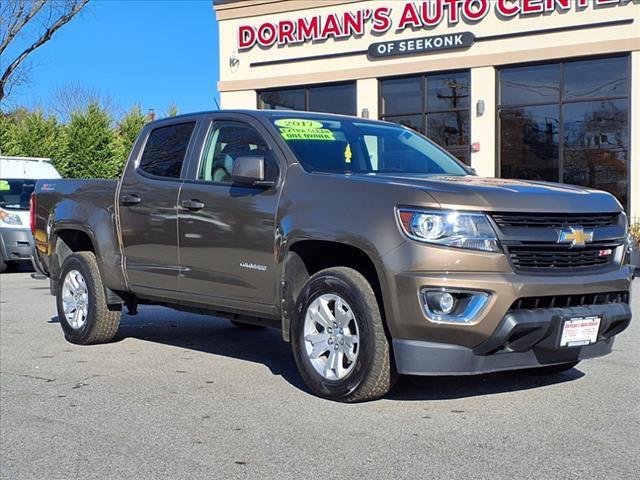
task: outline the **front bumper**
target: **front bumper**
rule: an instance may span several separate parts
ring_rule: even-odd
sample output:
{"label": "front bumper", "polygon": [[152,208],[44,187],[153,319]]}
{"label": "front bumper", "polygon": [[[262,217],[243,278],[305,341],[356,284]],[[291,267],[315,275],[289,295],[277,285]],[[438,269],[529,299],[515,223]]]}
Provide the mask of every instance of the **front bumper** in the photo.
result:
{"label": "front bumper", "polygon": [[32,235],[29,229],[17,228],[0,228],[0,251],[5,262],[6,261],[31,261],[31,252],[33,244],[33,240]]}
{"label": "front bumper", "polygon": [[[402,374],[423,375],[465,375],[537,367],[547,365],[565,363],[602,356],[611,352],[614,340],[614,336],[626,329],[631,319],[630,305],[623,303],[613,304],[585,306],[580,307],[527,310],[518,310],[511,312],[504,317],[492,335],[474,348],[445,343],[398,339],[393,340],[394,354],[398,372]],[[586,317],[598,315],[602,319],[597,343],[586,346],[560,348],[559,344],[563,320],[569,317]]]}
{"label": "front bumper", "polygon": [[[561,274],[553,271],[546,274],[527,274],[514,272],[503,254],[419,246],[407,243],[384,255],[381,270],[386,273],[383,286],[385,314],[389,332],[392,338],[451,344],[473,349],[491,337],[504,317],[511,311],[518,300],[556,296],[574,296],[578,299],[584,295],[629,291],[633,270],[625,265],[613,265],[609,268],[571,274]],[[420,293],[423,288],[482,291],[491,294],[488,303],[475,319],[467,323],[438,323],[430,321],[425,314]]]}

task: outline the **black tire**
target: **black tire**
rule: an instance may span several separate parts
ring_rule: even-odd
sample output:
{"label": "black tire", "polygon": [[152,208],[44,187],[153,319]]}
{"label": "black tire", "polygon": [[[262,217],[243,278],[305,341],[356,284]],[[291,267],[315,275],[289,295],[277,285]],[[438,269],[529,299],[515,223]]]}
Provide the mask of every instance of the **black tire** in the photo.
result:
{"label": "black tire", "polygon": [[[351,403],[372,400],[382,397],[388,393],[395,383],[397,376],[389,342],[386,335],[380,310],[374,291],[365,277],[355,270],[344,267],[335,267],[319,271],[307,281],[298,298],[293,314],[291,329],[291,342],[296,365],[305,384],[315,395],[332,400]],[[324,294],[338,295],[347,302],[352,309],[359,333],[358,353],[352,369],[344,378],[337,380],[329,380],[315,370],[307,353],[304,336],[304,325],[306,313],[309,306],[316,298]]]}
{"label": "black tire", "polygon": [[0,273],[4,273],[8,268],[8,266],[7,264],[4,260],[0,254]]}
{"label": "black tire", "polygon": [[[67,257],[63,264],[56,296],[56,300],[59,319],[66,339],[72,343],[83,345],[106,343],[112,341],[118,330],[121,312],[109,310],[106,301],[105,293],[95,255],[91,252],[78,252]],[[79,328],[72,327],[65,317],[62,298],[63,294],[63,283],[70,270],[77,270],[83,276],[88,292],[88,310],[85,323]]]}
{"label": "black tire", "polygon": [[237,328],[241,330],[258,330],[266,328],[264,327],[266,326],[252,324],[250,323],[245,323],[238,321],[234,320],[230,320],[231,323]]}
{"label": "black tire", "polygon": [[525,370],[525,373],[536,376],[555,375],[562,373],[573,368],[581,362],[579,361],[575,361],[573,362],[551,365],[535,368]]}

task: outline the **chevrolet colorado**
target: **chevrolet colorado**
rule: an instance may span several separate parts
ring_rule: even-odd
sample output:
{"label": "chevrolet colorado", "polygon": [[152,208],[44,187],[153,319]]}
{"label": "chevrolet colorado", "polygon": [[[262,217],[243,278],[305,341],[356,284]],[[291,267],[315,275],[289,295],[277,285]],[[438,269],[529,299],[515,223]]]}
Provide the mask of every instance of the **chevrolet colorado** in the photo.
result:
{"label": "chevrolet colorado", "polygon": [[207,314],[225,315],[238,326],[273,326],[281,329],[305,383],[314,394],[338,401],[353,402],[379,398],[391,389],[398,374],[431,375],[461,375],[529,368],[547,374],[570,369],[581,360],[611,353],[614,340],[630,323],[629,289],[633,273],[628,264],[627,218],[617,200],[608,193],[570,185],[480,177],[426,138],[400,125],[336,115],[269,111],[224,111],[175,117],[146,124],[134,146],[120,180],[39,180],[30,207],[37,267],[48,276],[66,339],[79,344],[110,342],[117,332],[123,305],[134,315],[139,304],[155,304]]}

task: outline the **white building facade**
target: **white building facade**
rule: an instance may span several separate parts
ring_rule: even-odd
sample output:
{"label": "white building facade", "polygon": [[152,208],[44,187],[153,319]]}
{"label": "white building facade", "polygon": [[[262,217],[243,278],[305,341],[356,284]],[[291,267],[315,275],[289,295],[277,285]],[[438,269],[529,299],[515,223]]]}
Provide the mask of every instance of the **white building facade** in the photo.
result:
{"label": "white building facade", "polygon": [[425,134],[483,175],[560,182],[590,186],[612,192],[632,216],[640,217],[640,3],[636,0],[426,0],[422,1],[356,0],[215,0],[214,4],[220,28],[220,92],[222,108],[268,108],[322,111],[383,119],[401,123]]}

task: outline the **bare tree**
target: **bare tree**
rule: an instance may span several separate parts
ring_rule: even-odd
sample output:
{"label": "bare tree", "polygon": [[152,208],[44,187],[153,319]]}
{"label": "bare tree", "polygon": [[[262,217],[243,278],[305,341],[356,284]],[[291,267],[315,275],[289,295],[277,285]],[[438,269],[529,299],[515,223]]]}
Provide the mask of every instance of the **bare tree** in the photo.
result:
{"label": "bare tree", "polygon": [[[0,78],[0,102],[10,93],[12,88],[25,81],[25,73],[21,70],[25,61],[30,54],[51,39],[54,34],[82,10],[89,0],[1,0],[0,5],[0,58],[4,59],[6,50],[10,47],[15,47],[17,51],[14,59],[8,63],[2,62],[2,74]],[[25,46],[17,46],[17,44],[25,41],[22,36],[33,36],[33,40],[26,40]]]}
{"label": "bare tree", "polygon": [[90,104],[98,104],[104,109],[114,118],[120,117],[124,112],[116,103],[112,97],[95,88],[76,81],[52,88],[50,104],[47,109],[53,112],[64,123],[68,122],[74,112],[85,111]]}

